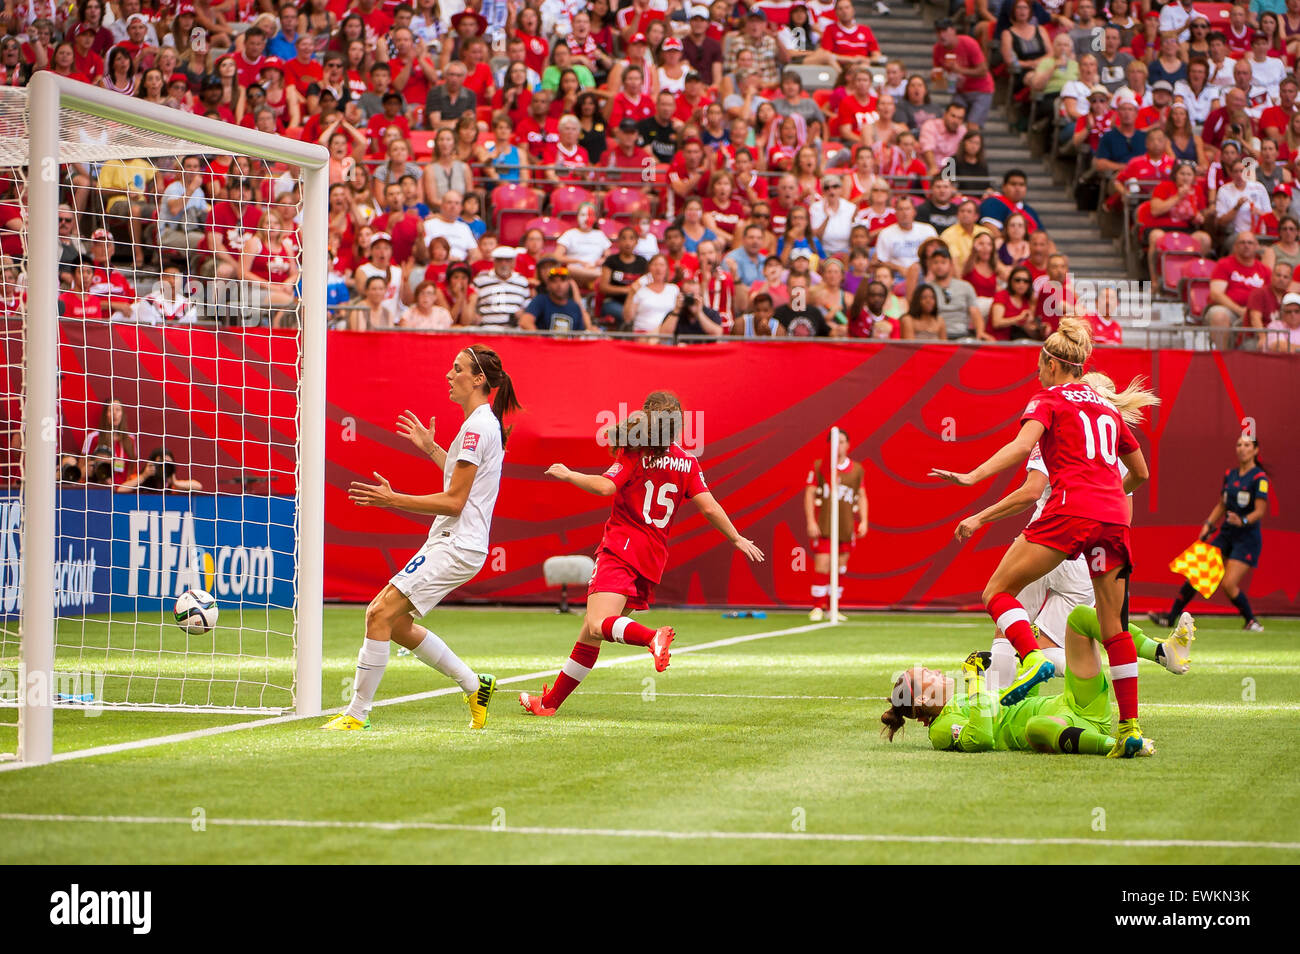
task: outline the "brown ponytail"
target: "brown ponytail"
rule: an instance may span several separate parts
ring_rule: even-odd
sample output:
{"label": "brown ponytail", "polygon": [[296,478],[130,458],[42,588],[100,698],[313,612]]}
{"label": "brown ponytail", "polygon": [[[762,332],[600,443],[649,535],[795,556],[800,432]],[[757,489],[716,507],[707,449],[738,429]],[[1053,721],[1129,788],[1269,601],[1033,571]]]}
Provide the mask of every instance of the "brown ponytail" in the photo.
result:
{"label": "brown ponytail", "polygon": [[505,426],[504,419],[507,414],[514,413],[522,409],[516,395],[510,375],[504,371],[500,357],[493,349],[481,344],[475,344],[466,348],[465,352],[470,354],[472,368],[485,376],[484,392],[490,394],[493,389],[497,392],[492,401],[492,410],[501,427],[503,449],[513,428]]}
{"label": "brown ponytail", "polygon": [[625,450],[635,450],[653,458],[663,457],[678,440],[682,432],[683,414],[679,398],[670,391],[656,391],[647,396],[641,409],[633,412],[624,420],[610,426],[606,432],[606,438],[612,452],[616,455]]}

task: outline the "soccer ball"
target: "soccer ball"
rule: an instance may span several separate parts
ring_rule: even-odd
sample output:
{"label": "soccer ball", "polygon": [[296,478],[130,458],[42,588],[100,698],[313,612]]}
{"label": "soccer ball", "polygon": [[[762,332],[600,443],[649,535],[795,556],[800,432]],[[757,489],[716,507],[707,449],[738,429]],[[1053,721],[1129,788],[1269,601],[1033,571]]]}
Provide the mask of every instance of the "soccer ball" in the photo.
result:
{"label": "soccer ball", "polygon": [[174,609],[174,617],[178,626],[187,633],[202,634],[209,632],[216,626],[219,614],[215,599],[205,591],[190,588],[177,598]]}

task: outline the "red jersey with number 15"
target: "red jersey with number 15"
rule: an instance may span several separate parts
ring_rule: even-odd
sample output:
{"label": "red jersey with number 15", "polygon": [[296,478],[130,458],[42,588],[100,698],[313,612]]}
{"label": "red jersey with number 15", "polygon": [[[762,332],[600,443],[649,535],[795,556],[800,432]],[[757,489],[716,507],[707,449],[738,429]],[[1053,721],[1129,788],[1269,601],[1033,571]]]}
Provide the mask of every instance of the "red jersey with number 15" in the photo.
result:
{"label": "red jersey with number 15", "polygon": [[609,551],[654,584],[660,582],[667,557],[669,529],[682,501],[708,491],[699,462],[675,444],[663,457],[625,453],[603,474],[617,485],[611,515],[605,526],[600,550]]}
{"label": "red jersey with number 15", "polygon": [[1032,420],[1042,423],[1046,430],[1038,442],[1043,461],[1051,478],[1051,496],[1042,512],[1044,518],[1057,514],[1085,517],[1101,523],[1130,525],[1130,511],[1124,491],[1119,458],[1140,448],[1138,442],[1113,405],[1085,383],[1073,382],[1039,391],[1029,402],[1021,417],[1021,423]]}

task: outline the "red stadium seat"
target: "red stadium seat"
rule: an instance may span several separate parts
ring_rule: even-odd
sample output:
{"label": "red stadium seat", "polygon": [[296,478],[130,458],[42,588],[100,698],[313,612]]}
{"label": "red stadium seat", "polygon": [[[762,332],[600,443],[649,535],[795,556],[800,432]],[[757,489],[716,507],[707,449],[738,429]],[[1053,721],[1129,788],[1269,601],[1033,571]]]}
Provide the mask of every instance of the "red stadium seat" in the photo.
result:
{"label": "red stadium seat", "polygon": [[540,210],[536,209],[508,209],[497,213],[497,231],[500,243],[507,246],[519,246],[528,229]]}
{"label": "red stadium seat", "polygon": [[628,222],[610,218],[600,218],[597,223],[597,228],[613,241],[617,238],[619,232],[622,228],[627,227]]}
{"label": "red stadium seat", "polygon": [[492,208],[498,212],[508,209],[525,209],[541,211],[543,199],[542,193],[526,185],[515,183],[504,183],[494,188],[489,199]]}
{"label": "red stadium seat", "polygon": [[629,218],[651,213],[652,205],[649,197],[640,189],[625,187],[618,187],[613,189],[606,195],[603,203],[605,214],[609,216]]}
{"label": "red stadium seat", "polygon": [[825,111],[827,105],[834,92],[834,89],[819,89],[812,92],[812,97],[817,106]]}
{"label": "red stadium seat", "polygon": [[1162,292],[1176,295],[1183,272],[1184,265],[1200,257],[1200,243],[1185,233],[1169,232],[1162,237],[1155,250],[1155,265]]}
{"label": "red stadium seat", "polygon": [[545,237],[544,252],[548,253],[553,252],[556,246],[556,240],[559,235],[571,227],[572,223],[548,216],[537,216],[529,219],[520,234],[521,236],[533,228],[540,229]]}
{"label": "red stadium seat", "polygon": [[1198,258],[1192,260],[1185,265],[1180,280],[1180,294],[1186,304],[1189,320],[1197,324],[1201,321],[1209,301],[1209,291],[1210,281],[1216,264],[1214,260]]}
{"label": "red stadium seat", "polygon": [[579,207],[584,203],[595,203],[595,197],[587,189],[577,186],[565,185],[557,188],[550,194],[550,211],[552,215],[561,216],[568,216],[576,213]]}
{"label": "red stadium seat", "polygon": [[422,130],[412,130],[410,140],[413,161],[423,161],[431,159],[433,152],[433,141],[436,135],[436,131]]}
{"label": "red stadium seat", "polygon": [[1212,30],[1221,28],[1227,25],[1231,8],[1231,3],[1198,2],[1193,2],[1193,12],[1204,14],[1208,18]]}
{"label": "red stadium seat", "polygon": [[774,6],[762,5],[757,5],[755,8],[766,16],[768,22],[779,28],[789,24],[791,5]]}
{"label": "red stadium seat", "polygon": [[666,230],[671,223],[669,219],[653,219],[650,224],[650,232],[655,235],[657,240],[662,241]]}

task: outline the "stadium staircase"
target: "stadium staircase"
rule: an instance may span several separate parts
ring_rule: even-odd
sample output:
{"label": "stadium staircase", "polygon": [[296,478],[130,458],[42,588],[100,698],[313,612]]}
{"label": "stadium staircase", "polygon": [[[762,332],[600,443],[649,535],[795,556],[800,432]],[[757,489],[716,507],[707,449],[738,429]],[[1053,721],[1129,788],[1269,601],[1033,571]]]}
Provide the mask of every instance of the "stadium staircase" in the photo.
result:
{"label": "stadium staircase", "polygon": [[[997,183],[1009,168],[1022,168],[1029,177],[1029,200],[1059,249],[1068,256],[1072,273],[1078,278],[1118,279],[1127,277],[1124,262],[1112,239],[1103,238],[1094,214],[1078,211],[1074,199],[1054,178],[1045,156],[1032,156],[1026,135],[1009,130],[1004,103],[996,102],[984,129],[985,151],[991,176]],[[857,4],[859,20],[870,26],[886,56],[905,62],[908,74],[919,74],[929,79],[934,35],[933,23],[946,8],[934,3],[917,3],[893,0],[889,17],[875,14],[873,2]],[[950,96],[932,91],[932,101],[942,107]]]}

